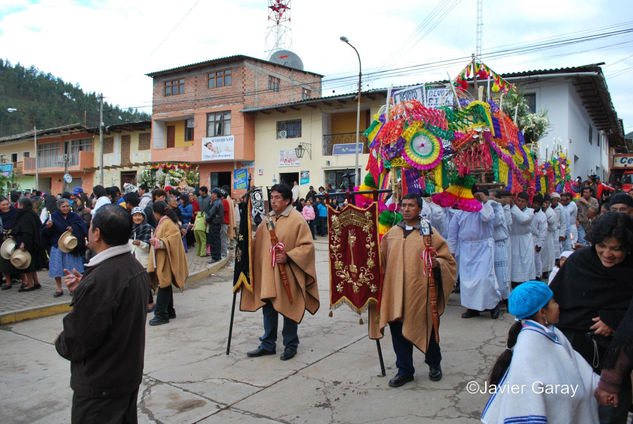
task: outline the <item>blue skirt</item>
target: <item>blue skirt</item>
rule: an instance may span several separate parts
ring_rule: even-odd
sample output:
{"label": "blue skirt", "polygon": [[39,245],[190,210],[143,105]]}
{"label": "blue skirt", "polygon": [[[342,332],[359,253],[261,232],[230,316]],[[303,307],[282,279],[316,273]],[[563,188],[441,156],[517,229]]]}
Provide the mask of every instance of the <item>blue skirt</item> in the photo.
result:
{"label": "blue skirt", "polygon": [[74,267],[80,274],[84,272],[83,260],[81,256],[68,253],[64,253],[55,246],[51,246],[51,249],[49,261],[49,276],[53,278],[58,277],[62,277],[66,274],[62,271],[67,268],[71,273]]}

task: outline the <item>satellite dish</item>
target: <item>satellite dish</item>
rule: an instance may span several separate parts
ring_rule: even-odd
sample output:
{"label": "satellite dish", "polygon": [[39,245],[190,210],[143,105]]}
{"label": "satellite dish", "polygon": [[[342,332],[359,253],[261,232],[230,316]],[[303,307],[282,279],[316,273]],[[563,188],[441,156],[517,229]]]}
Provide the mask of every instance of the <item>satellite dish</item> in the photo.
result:
{"label": "satellite dish", "polygon": [[300,70],[304,70],[303,62],[296,53],[288,50],[277,50],[270,55],[269,61],[274,63],[293,68]]}

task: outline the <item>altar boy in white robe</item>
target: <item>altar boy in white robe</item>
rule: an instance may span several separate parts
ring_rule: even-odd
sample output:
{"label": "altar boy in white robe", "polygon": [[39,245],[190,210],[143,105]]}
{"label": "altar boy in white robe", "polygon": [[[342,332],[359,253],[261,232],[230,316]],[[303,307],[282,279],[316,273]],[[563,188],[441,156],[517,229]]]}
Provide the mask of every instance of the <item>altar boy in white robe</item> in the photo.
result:
{"label": "altar boy in white robe", "polygon": [[543,197],[539,194],[534,196],[532,203],[532,207],[534,210],[534,217],[531,224],[531,228],[535,246],[534,255],[535,275],[536,279],[540,279],[542,275],[543,264],[542,263],[543,249],[545,244],[547,232],[547,218],[541,207],[543,202]]}
{"label": "altar boy in white robe", "polygon": [[538,281],[526,281],[511,292],[509,300],[509,310],[518,320],[509,330],[506,350],[497,360],[485,385],[487,392],[492,394],[483,411],[481,419],[482,423],[563,423],[586,424],[598,423],[598,406],[594,393],[599,381],[599,377],[581,355],[575,351],[563,333],[554,326],[559,320],[559,308],[553,297],[553,292],[545,283]]}
{"label": "altar boy in white robe", "polygon": [[558,214],[551,207],[551,196],[546,194],[543,201],[542,209],[545,214],[547,222],[547,229],[545,241],[541,254],[542,264],[541,272],[546,279],[552,270],[555,264],[556,256],[556,252],[558,248],[558,238],[560,230],[560,224]]}
{"label": "altar boy in white robe", "polygon": [[487,199],[483,192],[475,192],[474,197],[482,203],[482,210],[475,212],[457,211],[449,225],[448,242],[451,253],[457,258],[460,283],[460,294],[461,304],[468,309],[462,314],[462,318],[470,318],[478,315],[482,311],[490,310],[491,318],[495,319],[499,317],[499,303],[501,299],[496,278],[494,264],[494,240],[493,235],[494,211],[490,204],[484,203]]}
{"label": "altar boy in white robe", "polygon": [[535,249],[531,229],[531,223],[534,217],[534,210],[527,207],[530,196],[525,192],[521,192],[517,196],[514,204],[511,209],[512,219],[512,224],[510,233],[511,245],[511,279],[513,288],[525,281],[533,279],[535,275],[534,254]]}

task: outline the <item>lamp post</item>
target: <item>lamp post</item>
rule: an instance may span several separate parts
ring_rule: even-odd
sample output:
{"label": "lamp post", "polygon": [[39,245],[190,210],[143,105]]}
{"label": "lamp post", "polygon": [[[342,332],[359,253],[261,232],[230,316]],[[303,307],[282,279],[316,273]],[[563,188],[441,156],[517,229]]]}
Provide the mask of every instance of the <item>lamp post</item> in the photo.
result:
{"label": "lamp post", "polygon": [[350,43],[348,38],[344,36],[340,36],[340,40],[350,46],[355,51],[358,58],[359,65],[358,88],[357,114],[356,127],[355,159],[355,174],[356,186],[360,186],[359,158],[358,147],[359,141],[360,119],[360,112],[361,92],[362,70],[361,59],[358,50]]}
{"label": "lamp post", "polygon": [[[33,127],[34,143],[35,165],[35,189],[39,191],[39,169],[38,164],[37,141],[37,131],[35,118],[33,116]],[[6,109],[9,113],[18,112],[26,113],[27,112],[10,107]]]}

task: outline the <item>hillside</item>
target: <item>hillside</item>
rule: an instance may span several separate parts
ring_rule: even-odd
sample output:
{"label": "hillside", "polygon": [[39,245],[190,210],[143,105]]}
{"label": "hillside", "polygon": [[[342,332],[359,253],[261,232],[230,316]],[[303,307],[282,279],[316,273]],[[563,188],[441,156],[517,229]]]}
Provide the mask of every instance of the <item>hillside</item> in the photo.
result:
{"label": "hillside", "polygon": [[[13,65],[7,61],[0,60],[0,137],[30,130],[33,126],[33,117],[38,128],[47,128],[77,123],[85,124],[89,127],[98,127],[99,117],[99,102],[97,93],[86,93],[77,85],[72,85],[49,73],[45,73],[34,67],[26,68],[19,64]],[[103,117],[105,125],[128,122],[132,122],[150,119],[150,115],[131,109],[123,110],[116,106],[104,102]],[[8,108],[19,110],[9,113]]]}

